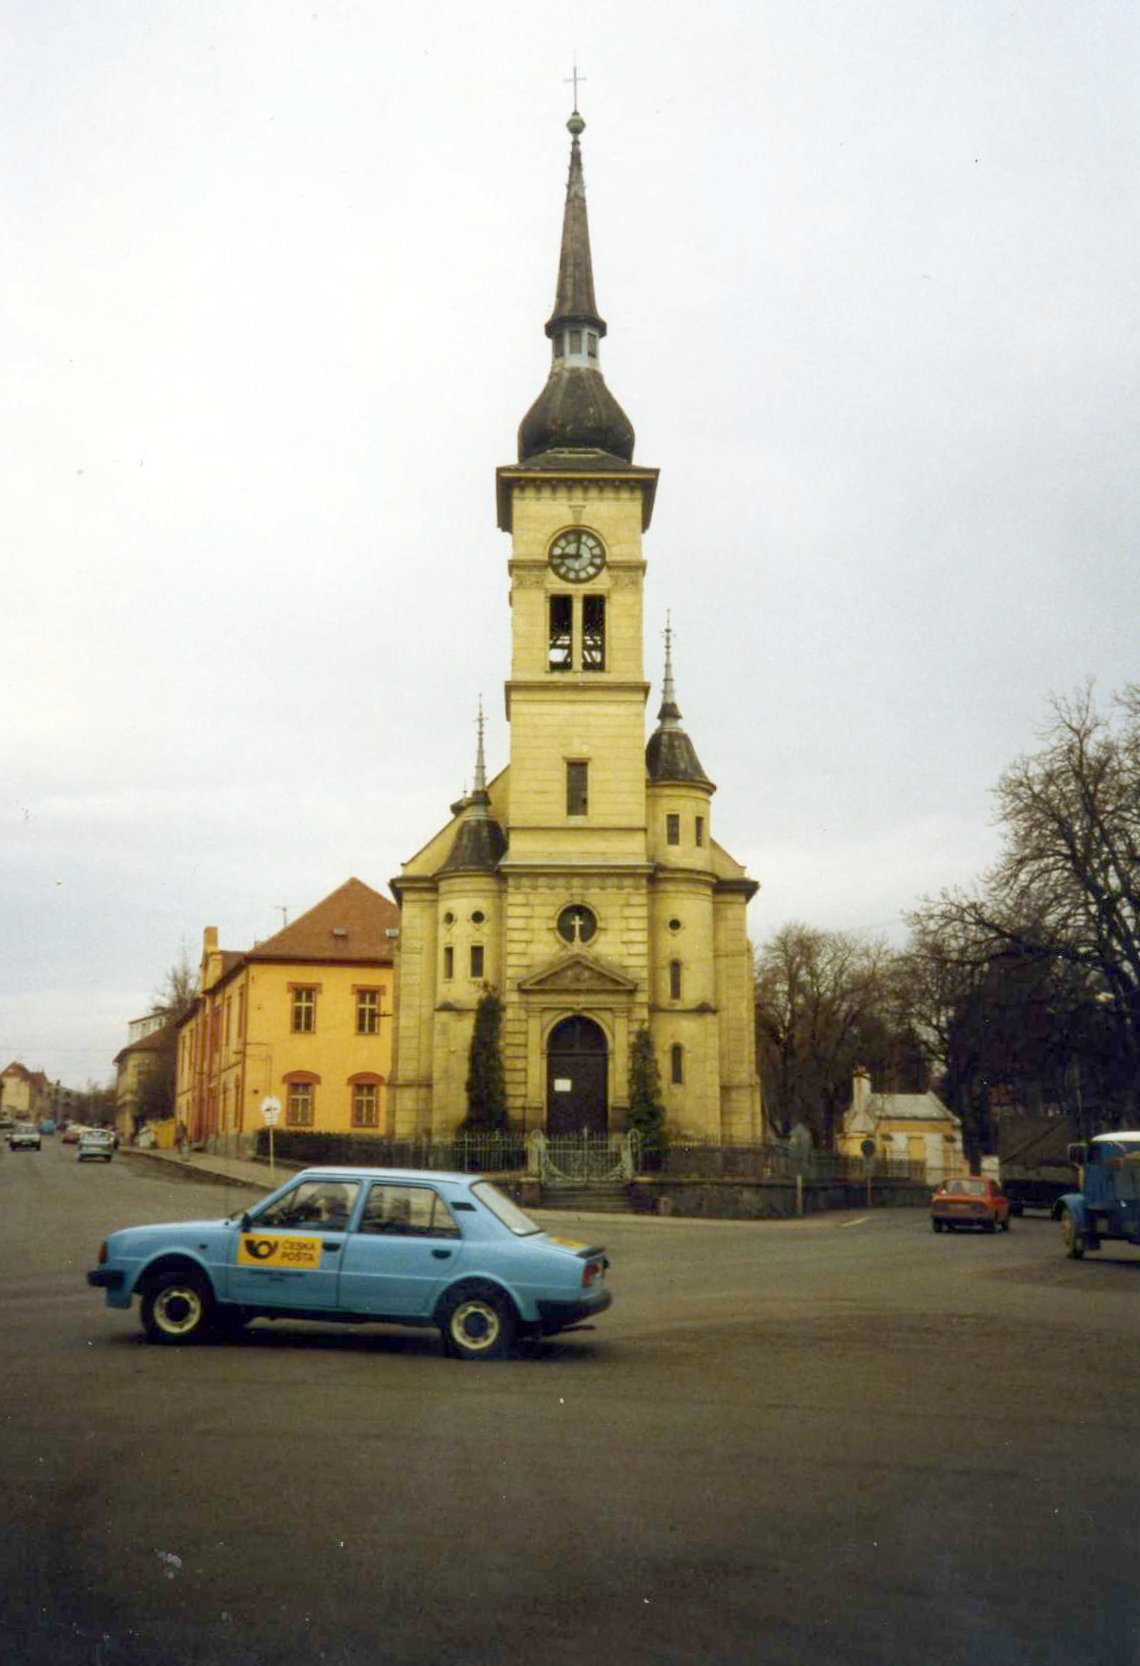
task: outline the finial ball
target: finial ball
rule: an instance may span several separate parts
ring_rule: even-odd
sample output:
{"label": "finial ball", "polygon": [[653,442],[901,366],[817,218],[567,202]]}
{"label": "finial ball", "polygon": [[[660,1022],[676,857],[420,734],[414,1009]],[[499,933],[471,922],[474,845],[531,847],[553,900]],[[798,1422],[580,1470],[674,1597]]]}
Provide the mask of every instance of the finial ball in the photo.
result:
{"label": "finial ball", "polygon": [[575,139],[583,132],[586,124],[575,108],[575,110],[566,124],[568,130]]}

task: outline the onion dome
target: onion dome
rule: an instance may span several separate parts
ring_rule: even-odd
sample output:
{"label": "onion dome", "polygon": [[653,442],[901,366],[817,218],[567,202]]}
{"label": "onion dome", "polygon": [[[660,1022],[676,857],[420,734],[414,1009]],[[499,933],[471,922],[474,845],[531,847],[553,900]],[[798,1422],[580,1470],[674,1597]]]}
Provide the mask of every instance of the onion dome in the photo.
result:
{"label": "onion dome", "polygon": [[658,714],[658,726],[646,745],[646,767],[650,782],[684,782],[702,786],[711,791],[716,789],[703,770],[692,742],[681,726],[681,714],[676,702],[671,659],[671,626],[667,624],[665,634],[666,646],[662,701]]}
{"label": "onion dome", "polygon": [[449,854],[438,871],[440,875],[467,871],[495,872],[508,842],[502,828],[490,815],[490,799],[487,792],[483,737],[484,721],[481,704],[478,715],[478,741],[473,791],[459,803],[464,814]]}
{"label": "onion dome", "polygon": [[632,461],[635,430],[604,382],[599,366],[600,342],[607,332],[606,322],[599,316],[594,293],[585,192],[579,138],[586,125],[576,109],[567,124],[572,143],[554,310],[544,329],[552,344],[552,362],[547,384],[520,424],[518,441],[520,463],[552,451],[593,451],[628,462]]}

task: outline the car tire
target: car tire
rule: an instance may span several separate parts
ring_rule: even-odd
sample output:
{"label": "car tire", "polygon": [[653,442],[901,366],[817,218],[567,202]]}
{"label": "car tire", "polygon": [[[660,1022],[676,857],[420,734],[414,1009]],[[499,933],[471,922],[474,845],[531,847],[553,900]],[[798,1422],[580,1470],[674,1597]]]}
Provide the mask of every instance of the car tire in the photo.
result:
{"label": "car tire", "polygon": [[1082,1259],[1085,1253],[1086,1244],[1084,1235],[1071,1210],[1065,1210],[1062,1219],[1062,1232],[1067,1257],[1073,1259]]}
{"label": "car tire", "polygon": [[142,1296],[140,1318],[148,1341],[164,1345],[185,1345],[203,1340],[213,1328],[216,1310],[212,1293],[204,1278],[191,1272],[171,1270],[154,1278],[146,1287]]}
{"label": "car tire", "polygon": [[996,1221],[991,1219],[984,1222],[983,1227],[984,1232],[991,1235],[996,1231]]}
{"label": "car tire", "polygon": [[932,1230],[936,1233],[941,1233],[943,1229],[943,1223],[937,1219],[932,1219]]}
{"label": "car tire", "polygon": [[1010,1218],[1008,1215],[1004,1220],[1000,1222],[1000,1230],[1005,1233],[1010,1232]]}
{"label": "car tire", "polygon": [[447,1352],[453,1357],[465,1360],[503,1359],[509,1356],[513,1345],[515,1330],[515,1315],[509,1300],[500,1292],[489,1286],[474,1285],[457,1290],[449,1297],[441,1315],[444,1344]]}

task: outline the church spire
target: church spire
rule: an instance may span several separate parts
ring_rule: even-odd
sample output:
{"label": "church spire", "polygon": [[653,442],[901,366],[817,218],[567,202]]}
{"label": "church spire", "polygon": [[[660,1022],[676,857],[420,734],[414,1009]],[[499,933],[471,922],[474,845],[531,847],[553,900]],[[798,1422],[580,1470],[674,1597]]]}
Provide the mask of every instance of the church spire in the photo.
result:
{"label": "church spire", "polygon": [[494,872],[506,848],[506,838],[500,825],[492,817],[490,811],[490,796],[487,790],[484,750],[484,715],[480,696],[477,720],[478,739],[472,792],[452,806],[453,813],[461,818],[451,850],[438,872],[442,874],[463,871]]}
{"label": "church spire", "polygon": [[544,329],[551,342],[552,360],[547,384],[519,428],[519,462],[523,462],[547,452],[590,451],[629,463],[635,446],[632,425],[606,386],[599,367],[599,343],[608,331],[595,298],[580,139],[586,125],[576,108],[567,123],[572,140],[554,309]]}
{"label": "church spire", "polygon": [[606,334],[607,326],[598,313],[594,291],[587,211],[580,141],[585,124],[576,108],[566,124],[572,138],[570,163],[564,212],[558,276],[554,309],[545,327],[546,335],[554,340],[557,333],[571,325],[577,325],[594,330],[599,338]]}

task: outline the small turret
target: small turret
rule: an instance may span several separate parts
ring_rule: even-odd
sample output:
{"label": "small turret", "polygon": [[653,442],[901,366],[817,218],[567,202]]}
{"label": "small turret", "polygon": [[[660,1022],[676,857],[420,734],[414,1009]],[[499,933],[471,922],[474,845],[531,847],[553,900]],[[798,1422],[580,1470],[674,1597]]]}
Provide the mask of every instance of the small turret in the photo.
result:
{"label": "small turret", "polygon": [[671,624],[667,623],[665,633],[665,664],[661,704],[658,714],[658,726],[646,745],[646,768],[650,782],[685,782],[705,787],[711,792],[715,789],[703,770],[692,742],[681,726],[681,713],[676,702],[671,655]]}
{"label": "small turret", "polygon": [[506,848],[506,839],[500,824],[490,816],[490,799],[487,791],[484,751],[484,717],[480,700],[477,720],[478,738],[473,790],[459,802],[463,815],[449,855],[438,871],[441,875],[462,872],[494,872]]}

